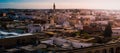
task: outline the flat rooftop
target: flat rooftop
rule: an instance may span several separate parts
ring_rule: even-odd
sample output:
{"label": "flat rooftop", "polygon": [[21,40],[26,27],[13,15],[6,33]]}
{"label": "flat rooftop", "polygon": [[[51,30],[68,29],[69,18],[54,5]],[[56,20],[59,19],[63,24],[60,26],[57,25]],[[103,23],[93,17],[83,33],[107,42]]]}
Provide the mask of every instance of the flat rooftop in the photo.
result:
{"label": "flat rooftop", "polygon": [[21,33],[13,31],[10,31],[0,30],[0,39],[9,38],[18,37],[23,36],[34,35],[31,33]]}

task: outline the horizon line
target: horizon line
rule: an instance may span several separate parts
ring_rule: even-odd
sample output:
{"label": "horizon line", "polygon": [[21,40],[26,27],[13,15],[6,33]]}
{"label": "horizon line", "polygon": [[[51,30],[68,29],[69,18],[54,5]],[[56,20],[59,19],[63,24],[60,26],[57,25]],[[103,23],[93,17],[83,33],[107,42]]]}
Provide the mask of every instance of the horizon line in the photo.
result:
{"label": "horizon line", "polygon": [[[75,9],[79,10],[79,9],[92,10],[120,10],[120,9],[98,9],[86,8],[55,8],[58,9]],[[1,9],[53,9],[51,8],[0,8]]]}

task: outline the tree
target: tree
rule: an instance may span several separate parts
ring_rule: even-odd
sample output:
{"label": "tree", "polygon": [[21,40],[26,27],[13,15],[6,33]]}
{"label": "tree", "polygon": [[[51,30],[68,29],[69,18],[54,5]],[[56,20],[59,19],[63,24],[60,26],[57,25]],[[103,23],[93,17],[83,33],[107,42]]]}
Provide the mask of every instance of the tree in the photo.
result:
{"label": "tree", "polygon": [[1,28],[3,29],[7,29],[7,24],[5,22],[1,21],[0,22]]}
{"label": "tree", "polygon": [[109,22],[108,24],[105,28],[104,32],[103,33],[104,37],[111,37],[112,36],[112,32],[111,25]]}

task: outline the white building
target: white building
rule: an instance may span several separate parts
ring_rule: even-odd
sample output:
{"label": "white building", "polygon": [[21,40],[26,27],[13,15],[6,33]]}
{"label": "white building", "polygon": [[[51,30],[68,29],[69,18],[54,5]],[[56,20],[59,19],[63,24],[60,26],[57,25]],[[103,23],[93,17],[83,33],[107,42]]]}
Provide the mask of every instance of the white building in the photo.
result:
{"label": "white building", "polygon": [[63,24],[63,27],[70,27],[70,23],[67,21],[66,20]]}
{"label": "white building", "polygon": [[33,24],[29,24],[31,25],[28,25],[28,32],[31,33],[39,32],[44,30],[43,26],[36,24],[38,25]]}
{"label": "white building", "polygon": [[120,35],[120,27],[115,27],[117,28],[112,28],[112,29],[113,34],[111,35],[116,35],[116,36]]}
{"label": "white building", "polygon": [[75,24],[75,28],[82,30],[83,30],[83,26],[80,20],[78,24]]}
{"label": "white building", "polygon": [[107,25],[109,21],[95,21],[95,23],[103,25]]}

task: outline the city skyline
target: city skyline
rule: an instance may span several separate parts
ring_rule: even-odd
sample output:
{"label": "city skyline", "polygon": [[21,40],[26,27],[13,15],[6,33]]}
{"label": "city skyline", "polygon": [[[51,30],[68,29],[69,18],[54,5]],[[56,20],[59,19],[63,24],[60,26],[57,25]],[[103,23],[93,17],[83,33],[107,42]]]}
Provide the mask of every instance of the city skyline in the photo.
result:
{"label": "city skyline", "polygon": [[112,9],[119,10],[120,8],[120,3],[119,5],[120,1],[118,0],[11,0],[13,1],[9,0],[1,0],[0,3],[0,8],[10,8],[25,9],[52,9],[52,6],[54,2],[56,4],[56,8],[59,9],[111,9],[114,10]]}

